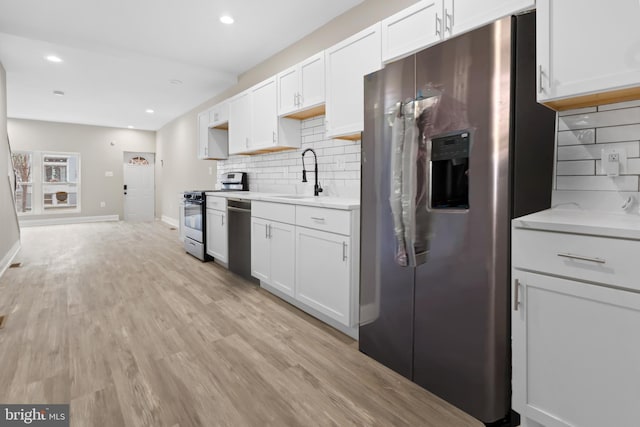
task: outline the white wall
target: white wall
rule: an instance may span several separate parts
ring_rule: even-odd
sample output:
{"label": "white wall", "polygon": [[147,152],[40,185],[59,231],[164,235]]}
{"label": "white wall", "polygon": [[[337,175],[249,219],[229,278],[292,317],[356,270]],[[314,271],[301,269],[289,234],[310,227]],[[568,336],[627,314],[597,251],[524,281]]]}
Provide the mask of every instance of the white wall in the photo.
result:
{"label": "white wall", "polygon": [[[233,95],[238,93],[296,63],[343,40],[353,34],[413,4],[417,0],[365,0],[364,2],[331,21],[324,26],[240,76],[237,84],[228,90],[197,107],[163,127],[157,133],[157,162],[164,160],[164,167],[158,168],[157,182],[159,190],[157,199],[156,210],[158,216],[163,215],[176,219],[178,214],[177,199],[179,193],[188,189],[203,189],[214,188],[217,162],[212,160],[196,160],[197,136],[196,130],[198,113]],[[256,158],[274,155],[263,155]],[[336,144],[344,144],[336,140]],[[212,175],[208,174],[212,167]]]}
{"label": "white wall", "polygon": [[[553,204],[586,209],[623,212],[622,206],[627,198],[631,196],[638,200],[640,180],[640,101],[626,102],[559,112],[557,130],[556,175]],[[601,170],[601,152],[604,148],[622,150],[626,153],[627,161],[623,162],[619,177],[607,177]],[[638,213],[637,203],[628,211]]]}
{"label": "white wall", "polygon": [[[155,152],[156,138],[155,132],[74,124],[18,119],[8,119],[8,129],[13,151],[40,151],[79,152],[81,157],[81,211],[77,213],[30,215],[21,216],[21,219],[36,219],[66,217],[79,217],[117,215],[122,219],[124,211],[123,186],[123,151],[140,152]],[[112,177],[104,176],[107,171],[114,172]],[[100,202],[106,202],[105,208],[100,206]]]}
{"label": "white wall", "polygon": [[10,158],[7,137],[7,128],[6,75],[5,70],[0,62],[0,273],[4,270],[19,244],[19,227],[15,213],[11,188],[8,178],[9,174],[9,164]]}

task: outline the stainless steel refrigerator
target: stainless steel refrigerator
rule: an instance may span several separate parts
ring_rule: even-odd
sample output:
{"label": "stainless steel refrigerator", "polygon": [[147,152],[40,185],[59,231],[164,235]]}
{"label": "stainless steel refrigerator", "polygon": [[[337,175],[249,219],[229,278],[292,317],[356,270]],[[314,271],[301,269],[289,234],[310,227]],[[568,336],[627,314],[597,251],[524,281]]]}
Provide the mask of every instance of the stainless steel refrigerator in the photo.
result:
{"label": "stainless steel refrigerator", "polygon": [[535,15],[531,13],[508,18],[437,44],[365,77],[365,125],[362,139],[360,307],[360,350],[487,424],[501,422],[510,414],[510,219],[550,207],[553,173],[555,113],[536,103]]}

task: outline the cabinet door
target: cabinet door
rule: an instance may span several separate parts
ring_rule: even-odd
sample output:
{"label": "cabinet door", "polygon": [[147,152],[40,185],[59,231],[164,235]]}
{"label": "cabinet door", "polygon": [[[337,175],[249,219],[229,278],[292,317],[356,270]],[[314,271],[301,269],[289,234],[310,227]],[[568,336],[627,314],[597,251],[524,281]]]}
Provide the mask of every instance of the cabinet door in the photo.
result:
{"label": "cabinet door", "polygon": [[276,81],[275,77],[262,82],[251,89],[252,105],[251,113],[252,135],[249,145],[250,149],[269,147],[275,145],[277,140],[277,104]]}
{"label": "cabinet door", "polygon": [[278,115],[280,116],[295,112],[298,108],[298,98],[299,90],[298,67],[295,66],[281,72],[277,76],[278,100]]}
{"label": "cabinet door", "polygon": [[270,247],[270,253],[275,255],[271,257],[270,268],[270,276],[269,283],[287,295],[294,296],[295,270],[295,226],[277,222],[270,222],[268,231]]}
{"label": "cabinet door", "polygon": [[219,104],[218,104],[211,109],[209,115],[210,127],[216,127],[228,122],[229,111],[229,107],[228,102],[225,101]]}
{"label": "cabinet door", "polygon": [[208,156],[208,139],[209,135],[208,133],[209,115],[209,111],[198,113],[197,122],[198,150],[197,154],[199,159],[206,159]]}
{"label": "cabinet door", "polygon": [[268,282],[270,275],[270,262],[271,255],[268,234],[268,226],[269,222],[259,218],[251,217],[251,272],[252,276],[262,281]]}
{"label": "cabinet door", "polygon": [[537,51],[539,86],[538,101],[544,101],[556,98],[566,98],[638,86],[640,79],[640,68],[638,64],[638,50],[640,5],[637,1],[605,2],[601,1],[587,2],[576,0],[537,0]]}
{"label": "cabinet door", "polygon": [[226,263],[228,262],[228,245],[226,212],[217,210],[207,209],[207,220],[206,224],[207,228],[207,253],[219,261]]}
{"label": "cabinet door", "polygon": [[368,74],[381,68],[381,50],[380,23],[378,23],[326,50],[326,117],[327,137],[331,138],[342,137],[352,137],[359,134],[363,130],[364,108],[364,88],[363,77]]}
{"label": "cabinet door", "polygon": [[640,323],[640,294],[537,274],[514,271],[514,291],[520,303],[517,312],[512,306],[513,362],[513,408],[523,416],[522,426],[568,427],[572,426],[591,427],[636,425],[639,415],[640,389],[638,385],[640,378],[640,342],[637,337]]}
{"label": "cabinet door", "polygon": [[229,143],[229,154],[236,154],[248,151],[249,147],[251,127],[251,98],[249,92],[244,92],[229,101],[229,129],[228,133]]}
{"label": "cabinet door", "polygon": [[299,89],[300,93],[299,100],[299,109],[306,109],[325,103],[325,55],[324,51],[302,62],[299,67]]}
{"label": "cabinet door", "polygon": [[350,326],[350,278],[351,260],[349,259],[350,241],[348,237],[301,227],[296,227],[296,283],[295,290],[297,299],[311,307],[345,325]]}
{"label": "cabinet door", "polygon": [[488,24],[498,19],[535,6],[535,0],[486,0],[482,1],[472,0],[444,0],[444,29],[446,37],[459,34],[466,31]]}
{"label": "cabinet door", "polygon": [[443,0],[422,0],[382,21],[381,33],[382,47],[382,61],[386,63],[408,55],[441,40],[443,36]]}

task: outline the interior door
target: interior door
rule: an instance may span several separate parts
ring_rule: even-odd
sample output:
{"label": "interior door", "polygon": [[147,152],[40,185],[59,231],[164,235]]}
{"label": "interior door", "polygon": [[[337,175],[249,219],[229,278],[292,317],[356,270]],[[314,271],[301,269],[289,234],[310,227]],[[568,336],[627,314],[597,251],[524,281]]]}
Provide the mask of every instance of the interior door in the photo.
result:
{"label": "interior door", "polygon": [[124,217],[125,221],[153,221],[155,216],[155,202],[154,163],[155,153],[144,153],[124,152]]}

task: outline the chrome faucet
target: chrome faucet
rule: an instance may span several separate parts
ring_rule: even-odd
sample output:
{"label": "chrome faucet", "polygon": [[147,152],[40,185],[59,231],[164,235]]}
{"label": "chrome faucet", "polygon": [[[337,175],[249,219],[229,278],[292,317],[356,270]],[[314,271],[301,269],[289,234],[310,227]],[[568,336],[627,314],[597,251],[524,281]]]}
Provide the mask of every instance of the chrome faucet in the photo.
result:
{"label": "chrome faucet", "polygon": [[319,196],[319,193],[323,191],[318,181],[318,169],[317,156],[314,150],[309,148],[302,152],[302,162],[303,166],[302,177],[302,182],[305,183],[307,182],[306,171],[304,163],[304,159],[305,155],[309,151],[313,153],[314,157],[315,167],[314,171],[315,177],[314,196]]}

